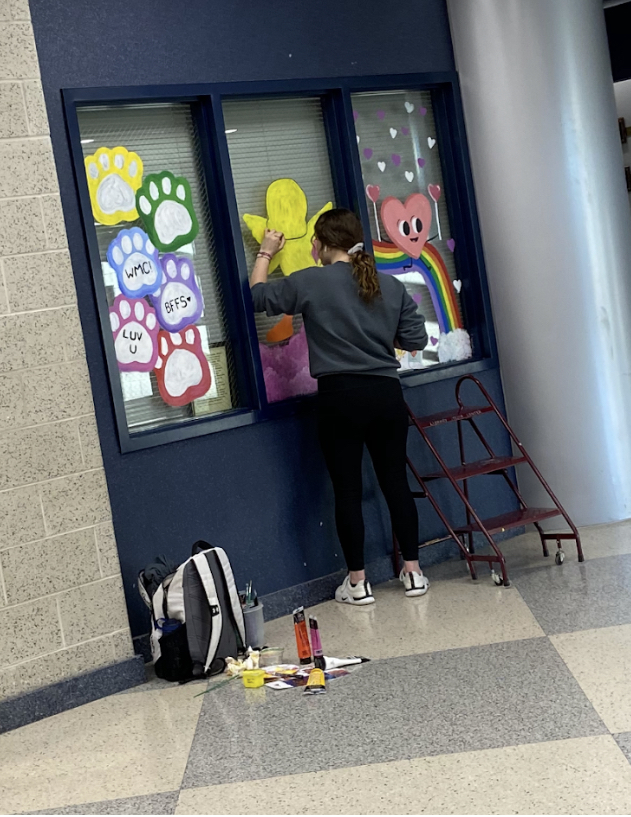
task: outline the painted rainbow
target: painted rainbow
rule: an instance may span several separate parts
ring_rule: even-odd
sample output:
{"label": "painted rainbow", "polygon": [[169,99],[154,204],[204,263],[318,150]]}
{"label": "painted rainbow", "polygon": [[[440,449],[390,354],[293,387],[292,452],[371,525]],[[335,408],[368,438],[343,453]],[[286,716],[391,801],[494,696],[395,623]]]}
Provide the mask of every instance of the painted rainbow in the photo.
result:
{"label": "painted rainbow", "polygon": [[462,319],[452,283],[443,260],[436,248],[429,244],[425,244],[419,259],[413,259],[401,251],[393,244],[373,241],[373,249],[377,267],[380,272],[395,275],[407,272],[418,272],[422,275],[429,290],[439,325],[441,333],[447,333],[453,330],[463,328]]}

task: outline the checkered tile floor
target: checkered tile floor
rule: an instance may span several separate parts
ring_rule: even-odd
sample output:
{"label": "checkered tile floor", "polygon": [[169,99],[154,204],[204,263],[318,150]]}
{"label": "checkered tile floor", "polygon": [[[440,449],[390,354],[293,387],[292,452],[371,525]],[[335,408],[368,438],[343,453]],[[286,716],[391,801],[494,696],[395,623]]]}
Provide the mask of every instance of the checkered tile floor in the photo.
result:
{"label": "checkered tile floor", "polygon": [[[431,593],[419,599],[406,599],[395,581],[375,588],[376,606],[356,609],[329,602],[316,608],[327,655],[365,654],[373,660],[330,684],[327,696],[306,700],[300,690],[245,690],[238,681],[207,683],[175,687],[156,681],[0,736],[0,810],[4,813],[91,814],[349,814],[631,813],[631,522],[583,530],[586,563],[578,565],[568,542],[565,565],[544,558],[532,533],[504,544],[514,586],[497,589],[486,575],[474,584],[459,560],[430,569]],[[286,659],[294,658],[293,626],[289,618],[267,623],[267,642],[286,648]]]}

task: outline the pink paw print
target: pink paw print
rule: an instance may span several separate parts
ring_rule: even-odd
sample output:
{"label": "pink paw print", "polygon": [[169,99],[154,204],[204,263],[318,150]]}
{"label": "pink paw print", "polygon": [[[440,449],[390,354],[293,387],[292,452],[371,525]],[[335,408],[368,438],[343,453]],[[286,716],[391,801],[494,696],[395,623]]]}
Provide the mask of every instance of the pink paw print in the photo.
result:
{"label": "pink paw print", "polygon": [[165,403],[175,406],[183,406],[203,396],[209,391],[212,381],[209,363],[204,353],[198,328],[192,324],[180,332],[174,333],[160,331],[158,336],[159,356],[154,368],[160,394]]}
{"label": "pink paw print", "polygon": [[114,344],[119,370],[124,371],[150,372],[154,367],[158,358],[158,337],[159,329],[155,311],[142,299],[129,299],[123,295],[118,295],[110,309],[110,322],[114,338]]}

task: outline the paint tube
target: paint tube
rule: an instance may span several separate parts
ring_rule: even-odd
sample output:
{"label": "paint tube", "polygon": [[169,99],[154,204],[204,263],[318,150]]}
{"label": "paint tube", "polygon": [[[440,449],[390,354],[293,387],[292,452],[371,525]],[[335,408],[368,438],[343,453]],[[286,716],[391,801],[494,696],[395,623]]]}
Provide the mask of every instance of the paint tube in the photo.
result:
{"label": "paint tube", "polygon": [[300,664],[311,664],[311,652],[305,617],[304,607],[299,607],[293,613],[294,626],[297,646],[297,650]]}
{"label": "paint tube", "polygon": [[315,668],[310,673],[304,692],[305,695],[313,695],[326,693],[326,683],[324,673],[321,669]]}
{"label": "paint tube", "polygon": [[360,657],[354,656],[345,658],[325,657],[324,655],[325,667],[326,671],[338,668],[364,663],[370,660],[364,657]]}
{"label": "paint tube", "polygon": [[309,619],[309,626],[311,638],[311,647],[315,669],[325,670],[325,663],[317,618],[310,616]]}

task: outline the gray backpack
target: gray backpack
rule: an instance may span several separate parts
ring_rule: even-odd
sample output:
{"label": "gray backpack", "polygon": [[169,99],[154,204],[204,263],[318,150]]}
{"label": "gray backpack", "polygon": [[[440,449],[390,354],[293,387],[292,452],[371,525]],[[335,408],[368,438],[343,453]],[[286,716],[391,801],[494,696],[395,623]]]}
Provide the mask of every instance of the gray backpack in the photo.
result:
{"label": "gray backpack", "polygon": [[245,627],[242,609],[229,559],[223,549],[210,547],[207,542],[197,541],[193,547],[193,555],[163,580],[151,595],[144,571],[139,574],[139,591],[151,614],[151,648],[156,674],[167,680],[184,682],[193,678],[220,673],[225,667],[225,657],[235,657],[245,649]]}

